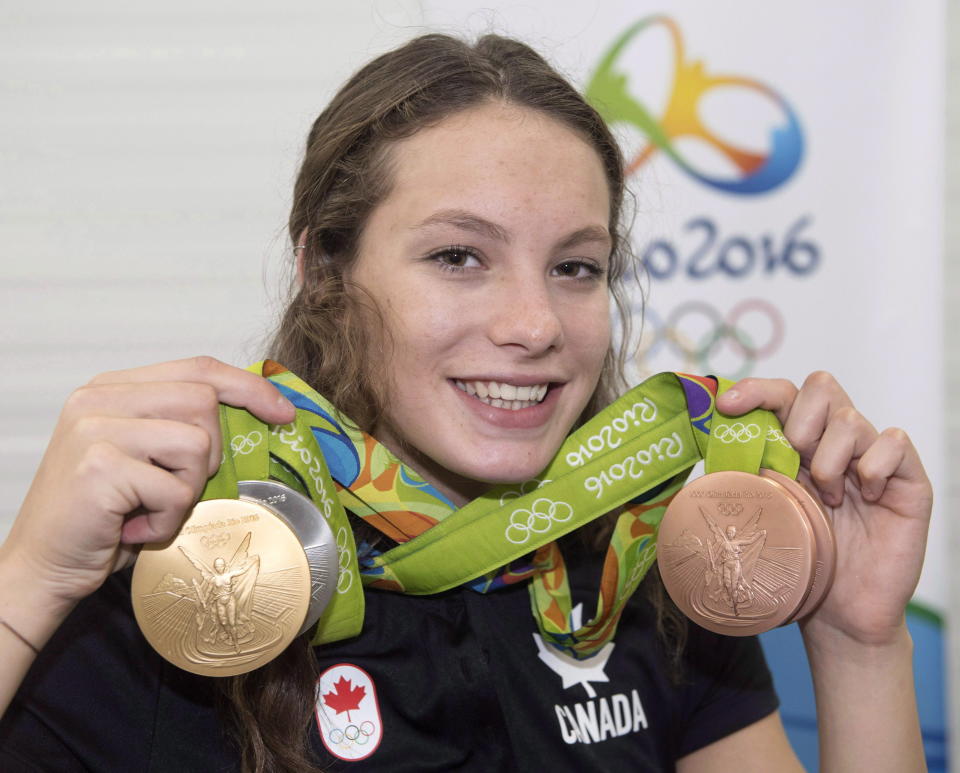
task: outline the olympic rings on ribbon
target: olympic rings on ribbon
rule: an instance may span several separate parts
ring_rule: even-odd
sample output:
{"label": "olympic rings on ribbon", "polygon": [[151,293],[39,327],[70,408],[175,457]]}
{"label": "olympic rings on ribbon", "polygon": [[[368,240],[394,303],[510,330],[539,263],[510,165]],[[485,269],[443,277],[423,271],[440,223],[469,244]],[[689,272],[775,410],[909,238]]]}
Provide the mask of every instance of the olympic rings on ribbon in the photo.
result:
{"label": "olympic rings on ribbon", "polygon": [[732,424],[721,423],[711,428],[711,436],[725,444],[738,443],[746,443],[751,440],[758,438],[761,432],[759,425],[754,423],[746,424],[739,422],[735,422]]}
{"label": "olympic rings on ribbon", "polygon": [[[778,350],[784,340],[785,326],[783,316],[774,305],[762,299],[744,299],[733,306],[725,316],[712,304],[699,300],[686,301],[675,307],[663,322],[658,314],[650,308],[643,309],[644,321],[637,359],[641,365],[650,360],[665,346],[682,362],[677,364],[691,372],[715,372],[712,361],[724,345],[730,345],[744,360],[737,374],[724,374],[737,380],[749,374],[757,360],[768,358]],[[753,333],[748,332],[755,327],[751,322],[759,316],[762,320],[760,329]]]}
{"label": "olympic rings on ribbon", "polygon": [[345,527],[340,527],[336,535],[336,544],[338,552],[338,569],[337,592],[341,594],[348,592],[352,586],[354,578],[353,568],[352,570],[353,556],[349,546],[350,538]]}
{"label": "olympic rings on ribbon", "polygon": [[535,500],[530,509],[519,508],[512,513],[504,534],[505,539],[514,544],[521,545],[526,543],[534,533],[541,534],[547,532],[551,527],[553,523],[562,523],[568,521],[573,515],[573,509],[568,503],[560,501],[555,502],[544,497]]}
{"label": "olympic rings on ribbon", "polygon": [[767,432],[767,440],[773,442],[778,442],[787,448],[792,449],[793,447],[782,432],[782,431],[774,427],[768,427]]}
{"label": "olympic rings on ribbon", "polygon": [[263,440],[263,434],[256,430],[254,430],[245,435],[238,434],[231,439],[230,446],[235,454],[244,455],[251,453]]}

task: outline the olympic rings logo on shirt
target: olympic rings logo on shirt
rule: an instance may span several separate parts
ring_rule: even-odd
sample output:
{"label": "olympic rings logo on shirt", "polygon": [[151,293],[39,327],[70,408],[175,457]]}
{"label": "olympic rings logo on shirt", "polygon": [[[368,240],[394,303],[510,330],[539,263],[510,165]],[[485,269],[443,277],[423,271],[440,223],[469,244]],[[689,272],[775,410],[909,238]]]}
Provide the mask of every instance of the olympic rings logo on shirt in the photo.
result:
{"label": "olympic rings logo on shirt", "polygon": [[[783,316],[773,304],[758,298],[750,298],[735,304],[726,315],[704,300],[690,300],[682,303],[673,309],[664,321],[656,311],[648,307],[642,307],[643,321],[642,334],[636,357],[639,363],[650,362],[665,346],[674,357],[681,358],[686,369],[693,372],[710,372],[727,371],[734,380],[744,377],[750,373],[756,361],[770,357],[779,349],[784,339],[785,327]],[[729,368],[717,368],[713,362],[724,347],[731,349],[742,361],[737,373],[731,373]]]}
{"label": "olympic rings logo on shirt", "polygon": [[334,728],[329,732],[328,737],[329,741],[336,745],[346,745],[348,748],[351,742],[361,746],[366,744],[375,731],[375,725],[368,720],[358,725],[350,723],[344,729]]}
{"label": "olympic rings logo on shirt", "polygon": [[711,428],[711,437],[716,437],[716,439],[725,444],[738,443],[746,443],[759,437],[761,432],[759,425],[753,423],[747,424],[740,422],[736,422],[732,424],[718,424]]}
{"label": "olympic rings logo on shirt", "polygon": [[254,430],[245,435],[238,434],[231,439],[230,446],[232,450],[235,454],[244,455],[251,453],[263,440],[263,434],[256,430]]}
{"label": "olympic rings logo on shirt", "polygon": [[519,545],[525,544],[534,533],[539,534],[547,532],[554,523],[563,523],[570,520],[573,515],[573,509],[568,503],[561,501],[556,502],[544,497],[535,500],[529,510],[522,508],[515,510],[511,515],[504,535],[507,540],[514,544]]}

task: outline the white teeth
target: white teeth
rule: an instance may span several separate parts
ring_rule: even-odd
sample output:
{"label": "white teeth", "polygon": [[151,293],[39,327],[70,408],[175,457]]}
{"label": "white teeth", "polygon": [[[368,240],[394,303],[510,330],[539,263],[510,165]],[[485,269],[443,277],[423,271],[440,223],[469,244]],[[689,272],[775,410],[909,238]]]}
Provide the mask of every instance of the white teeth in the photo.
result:
{"label": "white teeth", "polygon": [[532,386],[519,386],[502,382],[463,381],[458,379],[453,381],[460,390],[479,399],[483,402],[494,407],[510,410],[519,410],[534,406],[543,400],[549,388],[549,384],[544,384]]}

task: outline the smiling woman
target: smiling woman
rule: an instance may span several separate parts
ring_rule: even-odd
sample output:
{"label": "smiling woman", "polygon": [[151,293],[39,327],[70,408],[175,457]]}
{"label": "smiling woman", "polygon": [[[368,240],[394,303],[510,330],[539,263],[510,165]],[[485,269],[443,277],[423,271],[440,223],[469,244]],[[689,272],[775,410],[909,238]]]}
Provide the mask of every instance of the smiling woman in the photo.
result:
{"label": "smiling woman", "polygon": [[[0,559],[0,706],[12,701],[0,725],[3,770],[315,770],[345,761],[362,770],[794,770],[798,766],[781,729],[770,679],[756,640],[676,628],[677,610],[662,599],[655,570],[645,582],[647,593],[631,593],[650,564],[658,517],[670,496],[662,485],[651,497],[579,528],[561,547],[551,542],[526,555],[497,553],[493,571],[447,592],[404,593],[399,579],[382,578],[365,588],[362,630],[315,646],[309,630],[272,663],[247,675],[213,680],[175,671],[145,644],[131,617],[127,568],[140,545],[169,541],[221,465],[221,404],[245,409],[268,425],[294,421],[294,407],[259,375],[202,358],[104,374],[72,394]],[[519,42],[490,35],[473,44],[430,34],[375,59],[349,80],[313,124],[288,223],[299,276],[270,353],[379,441],[361,437],[370,489],[393,495],[395,481],[432,495],[430,512],[409,501],[393,513],[442,554],[454,506],[511,508],[505,538],[516,547],[556,523],[573,523],[576,508],[545,486],[555,456],[575,467],[659,415],[651,399],[625,402],[607,427],[598,413],[623,384],[609,324],[628,257],[620,225],[624,160],[598,113],[534,51]],[[898,429],[877,433],[827,374],[814,374],[799,390],[788,382],[746,380],[716,399],[717,409],[736,416],[761,407],[775,412],[802,460],[801,479],[831,505],[840,558],[835,584],[820,607],[803,621],[822,720],[825,769],[910,771],[922,765],[903,609],[917,581],[930,506],[930,487],[911,441]],[[233,584],[260,572],[247,535],[236,560],[189,558],[202,573],[192,586],[168,573],[156,592],[194,603],[198,636],[221,637],[239,656],[243,607]],[[352,526],[361,568],[375,574],[392,542],[411,535],[356,514]],[[631,452],[645,464],[679,455],[679,436]],[[460,540],[425,571],[491,547]],[[349,555],[350,525],[336,535],[340,556]],[[592,418],[581,438],[564,447],[569,433]],[[626,478],[622,461],[611,466],[610,481]],[[583,604],[596,605],[596,616],[583,625]],[[274,433],[304,441],[294,428]],[[424,541],[401,546],[409,556]]]}

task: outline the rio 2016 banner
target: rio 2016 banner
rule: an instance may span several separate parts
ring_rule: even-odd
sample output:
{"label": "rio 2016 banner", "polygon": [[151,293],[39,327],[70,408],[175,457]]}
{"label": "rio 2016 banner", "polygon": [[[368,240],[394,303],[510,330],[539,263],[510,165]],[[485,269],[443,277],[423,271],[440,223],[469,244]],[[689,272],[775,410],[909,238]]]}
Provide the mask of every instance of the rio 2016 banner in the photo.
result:
{"label": "rio 2016 banner", "polygon": [[[789,6],[743,0],[725,4],[607,3],[591,8],[534,1],[518,6],[502,3],[481,14],[463,4],[425,5],[425,23],[445,29],[504,32],[526,39],[571,75],[613,127],[625,151],[634,204],[633,244],[639,259],[633,317],[642,322],[634,378],[663,370],[789,378],[799,383],[813,370],[833,371],[862,412],[878,426],[905,427],[921,452],[935,486],[943,479],[940,289],[943,43],[944,2],[909,4],[855,0],[840,7],[825,0]],[[908,620],[914,640],[918,695],[929,769],[946,770],[943,615],[946,604],[945,519],[935,514],[924,572]],[[791,740],[808,769],[817,769],[815,706],[799,632],[794,625],[762,637],[782,701],[781,711]],[[568,720],[564,738],[576,730]]]}

